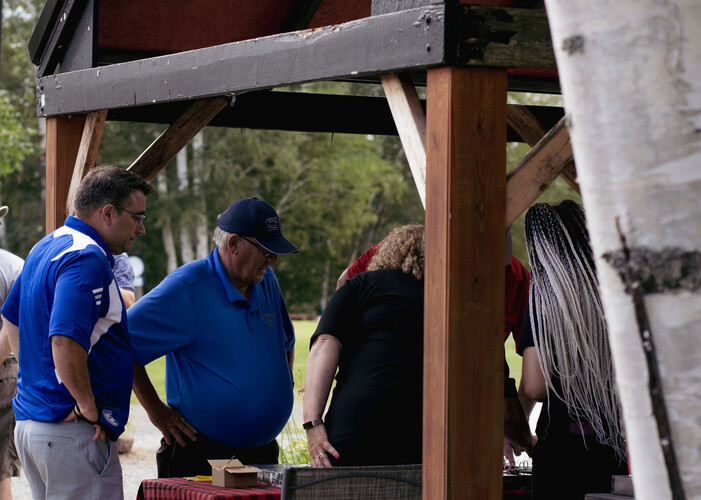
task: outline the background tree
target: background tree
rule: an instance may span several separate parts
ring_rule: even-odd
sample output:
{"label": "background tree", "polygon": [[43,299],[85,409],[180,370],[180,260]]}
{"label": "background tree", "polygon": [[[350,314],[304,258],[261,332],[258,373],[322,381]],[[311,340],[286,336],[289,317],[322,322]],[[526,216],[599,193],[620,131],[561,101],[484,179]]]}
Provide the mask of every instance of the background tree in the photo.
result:
{"label": "background tree", "polygon": [[43,148],[43,121],[36,118],[35,70],[27,54],[27,43],[43,3],[39,0],[4,0],[2,4],[2,41],[0,67],[0,161],[0,202],[10,206],[10,212],[3,220],[4,235],[2,241],[3,247],[21,256],[25,255],[44,233],[45,204],[43,190],[44,173]]}
{"label": "background tree", "polygon": [[[335,288],[337,277],[356,257],[399,225],[424,222],[424,212],[399,139],[393,136],[375,136],[230,129],[206,127],[180,155],[181,169],[175,161],[162,170],[154,181],[157,187],[149,197],[146,235],[135,242],[131,253],[141,255],[146,265],[144,292],[158,284],[169,271],[193,258],[199,258],[212,248],[211,236],[216,218],[235,198],[260,196],[275,206],[281,216],[285,232],[303,251],[282,259],[275,269],[292,312],[316,314]],[[23,256],[44,233],[44,155],[41,132],[43,121],[36,118],[35,95],[35,69],[27,55],[27,44],[43,3],[38,0],[5,0],[3,4],[2,67],[0,81],[10,104],[14,107],[17,125],[13,128],[0,121],[0,129],[11,131],[22,141],[24,158],[13,173],[0,174],[0,201],[12,206],[7,222],[7,248]],[[98,156],[98,163],[127,167],[165,129],[165,125],[107,122]],[[284,89],[383,97],[382,85],[323,82]],[[512,95],[512,102],[559,105],[559,96]],[[513,226],[514,253],[525,263],[527,259],[523,242],[522,219]],[[508,145],[509,169],[529,150],[524,145]],[[542,196],[549,200],[573,195],[564,183]]]}

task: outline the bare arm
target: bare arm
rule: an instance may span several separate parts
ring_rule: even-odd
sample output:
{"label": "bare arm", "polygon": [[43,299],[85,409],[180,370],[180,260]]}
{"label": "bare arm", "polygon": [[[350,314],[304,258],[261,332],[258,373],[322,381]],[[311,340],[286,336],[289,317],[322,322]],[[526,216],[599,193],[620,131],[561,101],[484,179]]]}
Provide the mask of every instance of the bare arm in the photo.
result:
{"label": "bare arm", "polygon": [[135,295],[133,291],[121,288],[120,287],[120,292],[124,301],[126,309],[130,308],[135,302],[136,300]]}
{"label": "bare arm", "polygon": [[532,411],[535,405],[536,401],[532,399],[525,393],[524,384],[522,379],[518,389],[518,397],[524,410],[527,417],[530,417]]}
{"label": "bare arm", "polygon": [[133,390],[139,401],[146,411],[149,418],[153,424],[162,434],[167,444],[171,444],[171,436],[173,436],[181,446],[187,446],[182,434],[184,434],[192,440],[196,440],[196,429],[174,408],[162,401],[149,378],[145,368],[134,361],[134,381]]}
{"label": "bare arm", "polygon": [[522,376],[522,383],[523,393],[529,398],[536,401],[542,401],[546,399],[547,395],[545,380],[539,364],[535,347],[527,347],[524,351],[523,355]]}
{"label": "bare arm", "polygon": [[[91,386],[88,365],[88,354],[84,347],[71,338],[61,335],[55,335],[51,337],[52,355],[57,374],[75,400],[78,411],[88,420],[92,422],[99,422],[100,418]],[[93,441],[106,439],[106,435],[100,424],[93,424],[96,430]],[[71,414],[65,420],[74,420],[75,415]]]}
{"label": "bare arm", "polygon": [[19,331],[17,326],[12,323],[3,316],[2,316],[2,328],[0,331],[0,360],[5,360],[12,351],[18,360],[19,358]]}
{"label": "bare arm", "polygon": [[[328,334],[321,334],[313,345],[308,358],[305,377],[305,395],[303,409],[304,422],[321,419],[324,411],[338,363],[342,346],[338,339]],[[325,452],[331,453],[335,458],[339,458],[338,453],[328,440],[325,426],[321,424],[306,430],[311,461],[311,465],[315,467],[330,467],[331,465]]]}

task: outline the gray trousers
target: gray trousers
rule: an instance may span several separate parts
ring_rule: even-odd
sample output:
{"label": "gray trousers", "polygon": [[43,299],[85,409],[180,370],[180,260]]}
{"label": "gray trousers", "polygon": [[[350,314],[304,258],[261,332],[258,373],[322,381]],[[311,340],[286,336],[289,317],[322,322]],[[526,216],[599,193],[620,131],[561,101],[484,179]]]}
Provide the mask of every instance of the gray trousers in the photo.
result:
{"label": "gray trousers", "polygon": [[15,429],[15,442],[21,462],[31,489],[33,500],[67,500],[84,499],[107,500],[123,500],[122,470],[118,455],[116,443],[109,440],[92,442],[95,431],[93,426],[83,421],[49,423],[30,420],[18,420]]}

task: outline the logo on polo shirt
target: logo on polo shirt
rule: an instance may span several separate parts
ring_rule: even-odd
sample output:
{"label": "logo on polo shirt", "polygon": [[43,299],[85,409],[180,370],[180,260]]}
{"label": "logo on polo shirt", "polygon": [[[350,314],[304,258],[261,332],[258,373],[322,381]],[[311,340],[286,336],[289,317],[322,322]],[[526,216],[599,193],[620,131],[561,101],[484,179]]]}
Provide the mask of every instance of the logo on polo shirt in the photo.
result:
{"label": "logo on polo shirt", "polygon": [[274,331],[276,326],[276,316],[272,314],[266,314],[261,317],[264,324],[265,324],[268,331]]}
{"label": "logo on polo shirt", "polygon": [[116,427],[118,424],[117,420],[115,419],[111,410],[107,409],[103,409],[102,412],[103,418],[111,425]]}

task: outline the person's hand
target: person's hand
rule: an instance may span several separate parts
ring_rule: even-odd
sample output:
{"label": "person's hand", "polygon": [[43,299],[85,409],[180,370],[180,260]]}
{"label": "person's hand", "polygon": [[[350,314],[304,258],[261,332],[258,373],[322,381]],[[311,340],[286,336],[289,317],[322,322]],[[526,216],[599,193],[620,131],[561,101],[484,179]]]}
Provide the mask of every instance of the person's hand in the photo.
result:
{"label": "person's hand", "polygon": [[308,441],[308,447],[310,455],[312,467],[332,467],[331,463],[327,455],[328,452],[337,459],[339,459],[339,454],[331,444],[328,439],[326,429],[324,424],[320,424],[306,430]]}
{"label": "person's hand", "polygon": [[151,408],[147,413],[150,420],[153,424],[162,434],[164,439],[169,446],[172,443],[171,436],[175,437],[176,441],[182,446],[186,446],[185,440],[183,435],[187,436],[190,440],[195,441],[197,431],[195,427],[173,407],[161,402],[155,408]]}
{"label": "person's hand", "polygon": [[95,433],[92,438],[92,441],[96,441],[99,439],[104,442],[108,437],[99,422],[99,414],[97,408],[93,401],[93,404],[88,406],[83,410],[76,404],[73,409],[63,421],[69,422],[74,420],[80,418],[89,423],[95,428]]}
{"label": "person's hand", "polygon": [[[504,449],[506,452],[507,442],[511,450],[511,454],[519,455],[525,451],[528,455],[532,456],[533,449],[536,439],[531,433],[529,423],[521,404],[518,398],[505,398],[505,410]],[[508,460],[508,455],[504,453]]]}
{"label": "person's hand", "polygon": [[507,461],[509,465],[507,466],[510,468],[516,468],[515,455],[520,454],[521,453],[515,453],[515,451],[508,439],[505,437],[503,440],[503,455]]}

